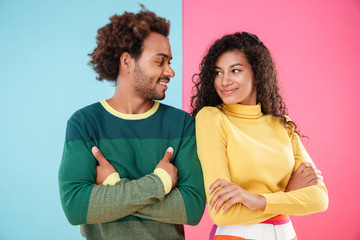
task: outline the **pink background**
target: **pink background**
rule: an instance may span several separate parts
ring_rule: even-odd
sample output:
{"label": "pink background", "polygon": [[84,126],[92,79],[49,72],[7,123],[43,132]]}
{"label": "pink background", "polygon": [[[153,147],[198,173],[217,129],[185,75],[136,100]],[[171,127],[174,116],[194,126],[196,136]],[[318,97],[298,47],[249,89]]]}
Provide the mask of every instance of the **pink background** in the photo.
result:
{"label": "pink background", "polygon": [[[199,64],[210,43],[225,34],[240,31],[248,31],[257,35],[271,51],[276,62],[280,81],[280,86],[292,119],[300,125],[302,133],[309,137],[307,149],[318,168],[322,171],[329,194],[330,202],[328,210],[324,213],[319,213],[301,217],[293,216],[292,220],[299,239],[360,239],[360,227],[356,217],[360,214],[359,194],[360,186],[359,159],[356,154],[360,147],[359,107],[360,93],[360,0],[326,1],[287,1],[283,0],[275,1],[257,0],[251,1],[229,0],[199,0],[195,1],[183,0],[183,109],[189,110],[190,94],[192,86],[191,76],[198,71]],[[195,227],[186,227],[187,240],[207,239],[212,223],[206,211],[201,223]]]}

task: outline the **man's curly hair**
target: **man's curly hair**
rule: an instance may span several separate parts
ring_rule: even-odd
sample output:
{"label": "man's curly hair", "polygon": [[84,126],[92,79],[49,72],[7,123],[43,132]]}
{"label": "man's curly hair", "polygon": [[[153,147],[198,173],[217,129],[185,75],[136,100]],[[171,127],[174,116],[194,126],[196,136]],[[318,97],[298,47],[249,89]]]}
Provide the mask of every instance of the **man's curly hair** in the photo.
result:
{"label": "man's curly hair", "polygon": [[137,60],[140,57],[143,50],[143,40],[147,37],[150,32],[157,32],[167,37],[169,33],[170,23],[167,19],[158,16],[153,12],[146,10],[142,9],[139,13],[135,13],[125,12],[121,15],[113,15],[110,19],[110,23],[97,30],[97,46],[92,53],[88,54],[91,58],[89,64],[98,74],[97,80],[101,81],[105,79],[109,81],[115,82],[119,73],[119,65],[120,57],[123,52],[128,52],[131,56]]}
{"label": "man's curly hair", "polygon": [[200,65],[200,73],[194,75],[192,79],[194,84],[193,91],[193,95],[191,98],[191,106],[192,110],[190,114],[194,117],[204,106],[217,106],[223,103],[216,91],[214,84],[214,80],[216,75],[215,64],[218,58],[223,54],[230,51],[238,51],[244,54],[252,68],[255,79],[255,83],[257,95],[257,103],[261,103],[261,111],[265,114],[271,114],[279,118],[282,125],[289,130],[300,134],[297,130],[297,125],[287,117],[288,111],[284,102],[279,92],[278,81],[276,69],[270,53],[264,44],[255,35],[245,32],[237,33],[223,36],[222,38],[214,42],[203,59]]}

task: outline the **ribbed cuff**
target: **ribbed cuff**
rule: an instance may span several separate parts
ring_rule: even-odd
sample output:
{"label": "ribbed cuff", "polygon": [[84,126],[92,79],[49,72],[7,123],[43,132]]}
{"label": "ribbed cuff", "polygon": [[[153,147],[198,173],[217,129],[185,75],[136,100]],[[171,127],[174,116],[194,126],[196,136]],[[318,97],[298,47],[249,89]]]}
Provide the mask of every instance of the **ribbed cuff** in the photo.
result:
{"label": "ribbed cuff", "polygon": [[154,171],[154,175],[155,173],[161,180],[163,184],[165,192],[165,194],[167,194],[171,191],[172,185],[171,177],[170,176],[164,169],[160,168],[156,168]]}
{"label": "ribbed cuff", "polygon": [[113,173],[106,178],[102,184],[105,185],[115,185],[117,181],[118,182],[120,180],[120,176],[118,172],[115,172]]}

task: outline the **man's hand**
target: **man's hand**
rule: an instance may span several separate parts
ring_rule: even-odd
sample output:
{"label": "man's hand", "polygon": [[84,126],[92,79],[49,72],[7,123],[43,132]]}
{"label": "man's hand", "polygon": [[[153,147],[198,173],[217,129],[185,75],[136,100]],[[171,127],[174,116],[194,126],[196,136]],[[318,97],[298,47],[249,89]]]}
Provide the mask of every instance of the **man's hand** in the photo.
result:
{"label": "man's hand", "polygon": [[161,168],[165,170],[169,175],[171,179],[172,183],[172,189],[177,185],[178,177],[177,173],[178,171],[176,167],[172,164],[171,165],[170,161],[173,155],[173,148],[171,147],[169,147],[166,151],[164,155],[162,160],[160,161],[156,167],[157,168]]}
{"label": "man's hand", "polygon": [[108,160],[106,159],[105,158],[99,149],[95,146],[91,148],[93,149],[92,150],[93,156],[95,157],[99,164],[100,165],[96,167],[96,172],[97,174],[96,179],[96,183],[97,185],[101,185],[107,177],[113,173],[117,172],[116,170]]}
{"label": "man's hand", "polygon": [[322,182],[323,178],[320,171],[311,163],[307,162],[303,162],[294,173],[293,173],[285,190],[285,192],[287,192],[314,185],[318,184],[318,183]]}

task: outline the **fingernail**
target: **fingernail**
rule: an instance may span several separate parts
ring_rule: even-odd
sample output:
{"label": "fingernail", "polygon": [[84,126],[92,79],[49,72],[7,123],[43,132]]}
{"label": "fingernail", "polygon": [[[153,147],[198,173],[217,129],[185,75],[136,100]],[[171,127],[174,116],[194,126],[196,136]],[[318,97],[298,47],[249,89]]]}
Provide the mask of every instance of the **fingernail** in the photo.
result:
{"label": "fingernail", "polygon": [[167,150],[167,152],[173,152],[173,148],[171,147],[170,146]]}
{"label": "fingernail", "polygon": [[226,211],[222,210],[222,214]]}
{"label": "fingernail", "polygon": [[214,208],[214,214],[218,213],[217,212]]}
{"label": "fingernail", "polygon": [[99,151],[99,149],[95,146],[93,146],[92,149],[93,152],[95,153]]}

